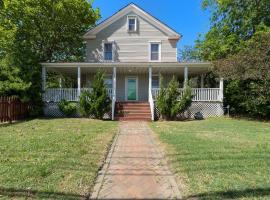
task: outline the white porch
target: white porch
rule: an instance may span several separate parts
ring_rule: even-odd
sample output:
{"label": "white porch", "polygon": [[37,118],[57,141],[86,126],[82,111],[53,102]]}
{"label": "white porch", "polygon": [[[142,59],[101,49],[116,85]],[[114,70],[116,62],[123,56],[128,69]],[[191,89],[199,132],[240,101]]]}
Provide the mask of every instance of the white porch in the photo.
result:
{"label": "white porch", "polygon": [[[174,74],[181,83],[180,91],[183,91],[184,82],[188,81],[189,78],[197,76],[201,77],[200,87],[191,89],[194,95],[193,102],[223,102],[223,80],[220,78],[219,86],[214,88],[205,88],[201,74],[202,75],[207,73],[211,65],[210,63],[43,63],[42,72],[43,102],[58,102],[62,99],[65,99],[69,101],[77,101],[82,91],[86,90],[90,91],[92,90],[91,85],[89,82],[96,72],[100,69],[104,71],[111,79],[111,87],[107,87],[108,94],[112,100],[112,119],[114,119],[115,101],[127,101],[127,78],[132,77],[136,78],[137,82],[136,88],[137,92],[136,101],[148,101],[150,105],[152,121],[154,118],[154,102],[160,90],[157,86],[154,80],[159,73],[163,75],[166,84]],[[65,88],[61,87],[61,80],[59,80],[59,88],[48,88],[46,85],[46,76],[47,72],[55,72],[76,78],[77,84],[77,88]]]}

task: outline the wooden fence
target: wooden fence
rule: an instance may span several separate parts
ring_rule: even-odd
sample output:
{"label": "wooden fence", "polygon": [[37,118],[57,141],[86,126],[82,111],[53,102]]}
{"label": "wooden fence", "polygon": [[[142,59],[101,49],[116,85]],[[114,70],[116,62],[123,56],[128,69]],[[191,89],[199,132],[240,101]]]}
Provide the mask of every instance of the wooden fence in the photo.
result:
{"label": "wooden fence", "polygon": [[0,122],[10,122],[26,118],[29,110],[29,105],[25,103],[22,103],[18,98],[14,97],[0,97]]}

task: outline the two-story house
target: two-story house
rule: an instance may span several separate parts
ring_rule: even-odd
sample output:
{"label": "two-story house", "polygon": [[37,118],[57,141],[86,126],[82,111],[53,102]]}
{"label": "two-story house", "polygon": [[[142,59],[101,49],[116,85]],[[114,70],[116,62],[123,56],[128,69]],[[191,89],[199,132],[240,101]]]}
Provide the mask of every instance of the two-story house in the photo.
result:
{"label": "two-story house", "polygon": [[[120,10],[112,16],[99,24],[83,36],[87,45],[87,56],[85,63],[42,63],[43,90],[44,90],[43,98],[45,105],[44,110],[46,115],[57,116],[61,115],[58,109],[57,104],[62,98],[70,101],[77,101],[81,91],[86,90],[91,91],[91,83],[96,72],[101,68],[106,74],[106,82],[108,93],[112,100],[112,110],[110,114],[111,119],[138,120],[153,120],[158,117],[158,110],[155,105],[155,100],[159,91],[159,77],[161,73],[167,84],[174,75],[181,83],[179,90],[182,90],[183,83],[192,77],[200,77],[207,72],[212,64],[201,62],[196,63],[178,62],[177,55],[177,44],[182,36],[174,30],[134,4],[130,4]],[[219,88],[204,88],[203,78],[199,87],[193,89],[194,97],[192,105],[187,113],[192,117],[197,112],[201,112],[206,117],[223,115],[223,83],[221,79]],[[53,71],[77,78],[77,88],[46,88],[46,71]]]}

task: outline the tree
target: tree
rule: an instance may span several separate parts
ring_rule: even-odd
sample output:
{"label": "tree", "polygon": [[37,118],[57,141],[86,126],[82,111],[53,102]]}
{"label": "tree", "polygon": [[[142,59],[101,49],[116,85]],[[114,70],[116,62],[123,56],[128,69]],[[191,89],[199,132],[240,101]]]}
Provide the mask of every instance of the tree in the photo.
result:
{"label": "tree", "polygon": [[200,54],[197,48],[193,46],[189,46],[187,45],[185,46],[181,49],[179,51],[179,60],[182,61],[199,61],[200,59]]}
{"label": "tree", "polygon": [[255,33],[253,37],[248,41],[243,49],[237,54],[231,55],[224,59],[219,60],[214,62],[215,70],[220,76],[224,77],[229,81],[225,91],[225,97],[226,103],[230,105],[234,113],[243,114],[247,114],[253,116],[266,117],[270,117],[270,45],[270,29],[266,32],[259,32]]}
{"label": "tree", "polygon": [[206,34],[204,38],[200,38],[197,42],[197,46],[200,50],[202,58],[206,60],[214,60],[224,58],[228,55],[233,54],[239,52],[242,48],[243,43],[248,40],[259,30],[262,25],[266,26],[270,26],[270,17],[269,13],[270,7],[270,0],[204,0],[202,5],[204,9],[209,9],[211,13],[211,21],[212,25],[210,31]]}
{"label": "tree", "polygon": [[[11,0],[3,0],[3,4],[0,10],[0,36],[5,36],[0,38],[0,59],[8,61],[4,63],[6,68],[11,69],[15,67],[18,69],[18,76],[29,88],[25,87],[25,95],[36,105],[41,105],[41,69],[40,62],[73,61],[82,61],[84,58],[84,48],[82,36],[86,31],[94,25],[99,16],[99,9],[94,10],[87,0]],[[10,93],[7,88],[7,93]]]}
{"label": "tree", "polygon": [[110,111],[111,101],[108,95],[104,80],[104,73],[100,71],[98,71],[95,76],[94,78],[92,88],[94,89],[90,92],[85,92],[81,95],[80,100],[80,105],[81,109],[80,109],[83,116],[89,117],[91,115],[98,119],[103,119],[104,115]]}
{"label": "tree", "polygon": [[179,90],[179,84],[175,77],[174,76],[167,86],[169,87],[165,89],[163,80],[162,75],[160,81],[160,85],[161,87],[160,92],[157,98],[157,106],[159,110],[161,117],[161,119],[170,120],[175,120],[178,114],[182,113],[183,112],[191,105],[193,96],[191,92],[191,88],[186,84],[182,96]]}

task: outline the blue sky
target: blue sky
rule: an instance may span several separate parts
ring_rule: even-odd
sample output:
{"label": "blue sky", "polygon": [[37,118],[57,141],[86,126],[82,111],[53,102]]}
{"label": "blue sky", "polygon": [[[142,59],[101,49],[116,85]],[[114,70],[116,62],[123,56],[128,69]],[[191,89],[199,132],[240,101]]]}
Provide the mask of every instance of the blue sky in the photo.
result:
{"label": "blue sky", "polygon": [[194,43],[200,33],[203,34],[207,32],[210,27],[209,20],[210,14],[206,11],[202,10],[201,5],[201,0],[132,0],[134,1],[126,0],[94,0],[93,7],[96,8],[100,8],[102,20],[110,16],[116,12],[123,7],[127,5],[132,2],[136,4],[177,31],[183,35],[182,40],[177,44],[180,48],[184,45],[194,45]]}

